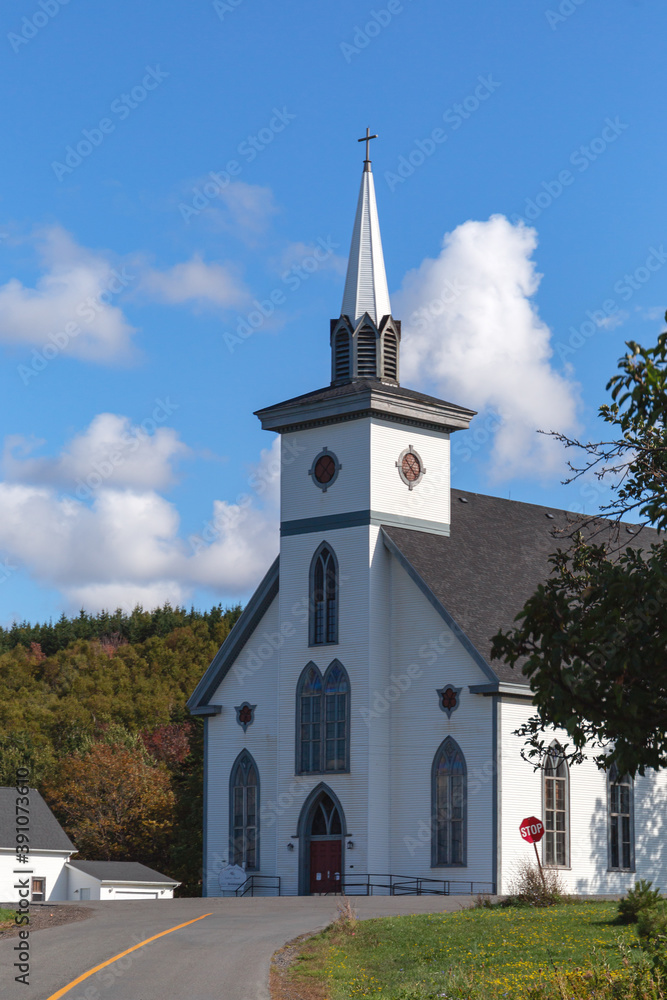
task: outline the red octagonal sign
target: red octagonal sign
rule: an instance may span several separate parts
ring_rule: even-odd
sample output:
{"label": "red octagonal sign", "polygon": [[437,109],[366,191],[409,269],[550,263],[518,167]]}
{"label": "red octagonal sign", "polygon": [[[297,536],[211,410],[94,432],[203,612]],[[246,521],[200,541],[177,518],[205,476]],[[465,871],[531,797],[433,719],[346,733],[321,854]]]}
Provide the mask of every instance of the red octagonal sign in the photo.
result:
{"label": "red octagonal sign", "polygon": [[523,839],[530,843],[537,843],[543,838],[545,830],[542,821],[536,817],[531,816],[523,820],[520,826],[520,832]]}

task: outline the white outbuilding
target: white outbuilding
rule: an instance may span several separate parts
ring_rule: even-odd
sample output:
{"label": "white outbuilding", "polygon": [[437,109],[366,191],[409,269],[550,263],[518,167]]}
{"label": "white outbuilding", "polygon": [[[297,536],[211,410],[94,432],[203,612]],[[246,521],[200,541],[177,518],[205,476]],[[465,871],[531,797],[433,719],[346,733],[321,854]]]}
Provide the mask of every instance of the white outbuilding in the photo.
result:
{"label": "white outbuilding", "polygon": [[[67,899],[68,874],[65,865],[76,849],[42,797],[35,789],[30,789],[28,796],[21,795],[15,787],[0,787],[0,902],[19,902],[19,891],[33,903]],[[25,845],[29,851],[22,855]]]}
{"label": "white outbuilding", "polygon": [[[531,692],[522,674],[491,658],[491,640],[500,628],[508,628],[529,596],[549,574],[548,555],[561,545],[555,532],[568,529],[569,513],[452,488],[450,436],[465,455],[472,410],[400,386],[401,323],[391,316],[370,160],[366,154],[340,318],[331,321],[331,382],[326,387],[257,411],[263,428],[281,436],[280,553],[189,700],[190,711],[205,719],[204,882],[208,896],[235,891],[298,893],[394,891],[505,892],[517,862],[535,855],[518,831],[525,817],[539,817],[547,830],[539,848],[542,864],[558,869],[571,893],[622,893],[641,876],[667,889],[667,782],[662,772],[636,778],[599,771],[592,762],[569,767],[560,752],[558,731],[540,770],[523,760],[517,730],[533,713]],[[245,881],[230,877],[231,869],[244,871]],[[628,532],[627,545],[641,544]]]}
{"label": "white outbuilding", "polygon": [[67,862],[69,899],[82,901],[95,900],[171,899],[179,883],[140,863],[135,862],[107,861],[80,861],[76,860]]}

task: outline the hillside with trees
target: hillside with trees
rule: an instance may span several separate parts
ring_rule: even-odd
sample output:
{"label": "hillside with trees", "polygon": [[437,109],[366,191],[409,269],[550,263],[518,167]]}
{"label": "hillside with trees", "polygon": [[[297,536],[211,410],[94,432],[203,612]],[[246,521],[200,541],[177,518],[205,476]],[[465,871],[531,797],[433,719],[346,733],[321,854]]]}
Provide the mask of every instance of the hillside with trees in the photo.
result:
{"label": "hillside with trees", "polygon": [[78,859],[140,861],[183,882],[180,894],[200,895],[201,880],[203,738],[201,720],[189,717],[185,702],[239,616],[241,609],[216,607],[205,613],[166,606],[154,611],[90,615],[82,611],[75,619],[63,616],[55,623],[31,625],[25,622],[0,631],[0,785],[14,785],[17,766],[30,767],[30,784],[42,793],[79,851]]}

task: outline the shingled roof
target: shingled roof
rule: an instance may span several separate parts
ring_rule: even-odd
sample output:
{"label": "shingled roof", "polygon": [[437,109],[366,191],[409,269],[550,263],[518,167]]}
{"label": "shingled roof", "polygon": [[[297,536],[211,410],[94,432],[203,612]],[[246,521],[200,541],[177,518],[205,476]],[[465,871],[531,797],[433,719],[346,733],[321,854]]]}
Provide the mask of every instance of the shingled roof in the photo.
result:
{"label": "shingled roof", "polygon": [[[501,629],[508,629],[528,598],[550,575],[549,557],[557,548],[567,548],[569,534],[575,525],[575,515],[565,511],[452,489],[451,535],[445,536],[396,527],[383,527],[385,535],[421,581],[447,612],[500,681],[528,686],[520,669],[513,669],[500,660],[491,660],[491,639]],[[621,524],[619,538],[622,547],[645,547],[656,540],[658,534],[651,529]],[[607,532],[617,530],[607,522],[597,522],[598,526],[605,524]]]}
{"label": "shingled roof", "polygon": [[[75,852],[76,848],[58,822],[39,792],[30,788],[28,814],[29,824],[24,828],[30,837],[29,845],[31,851],[43,851]],[[0,848],[14,849],[16,845],[16,801],[19,795],[14,787],[0,787]]]}
{"label": "shingled roof", "polygon": [[103,882],[153,883],[174,886],[180,885],[180,883],[138,862],[108,861],[93,861],[78,860],[69,862],[69,866]]}

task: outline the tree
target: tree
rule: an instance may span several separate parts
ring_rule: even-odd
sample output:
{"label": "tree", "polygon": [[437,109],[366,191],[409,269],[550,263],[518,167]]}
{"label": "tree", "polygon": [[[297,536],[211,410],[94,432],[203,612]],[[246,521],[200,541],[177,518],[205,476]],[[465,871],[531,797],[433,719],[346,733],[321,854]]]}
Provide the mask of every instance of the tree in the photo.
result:
{"label": "tree", "polygon": [[145,749],[140,738],[136,735],[133,746],[128,746],[128,738],[123,742],[96,742],[85,752],[64,757],[58,764],[52,777],[44,786],[43,793],[48,803],[77,847],[81,857],[99,860],[134,860],[160,868],[168,864],[175,800],[167,768],[153,760]]}
{"label": "tree", "polygon": [[[619,372],[606,384],[612,400],[600,408],[600,415],[612,432],[607,440],[583,443],[556,433],[561,442],[584,453],[581,463],[570,463],[569,483],[589,473],[611,482],[612,500],[601,509],[615,524],[588,517],[571,532],[566,549],[559,549],[551,558],[551,576],[525,604],[513,628],[494,637],[492,655],[522,669],[533,691],[536,714],[517,732],[528,739],[523,756],[539,763],[549,740],[544,731],[550,727],[565,728],[572,742],[562,749],[572,761],[591,756],[602,769],[616,763],[620,773],[643,774],[646,768],[667,767],[667,546],[661,533],[667,526],[667,332],[660,335],[656,345],[647,349],[628,341],[629,353],[619,360]],[[644,528],[637,548],[637,539],[619,530],[618,520],[633,512],[658,531]]]}

